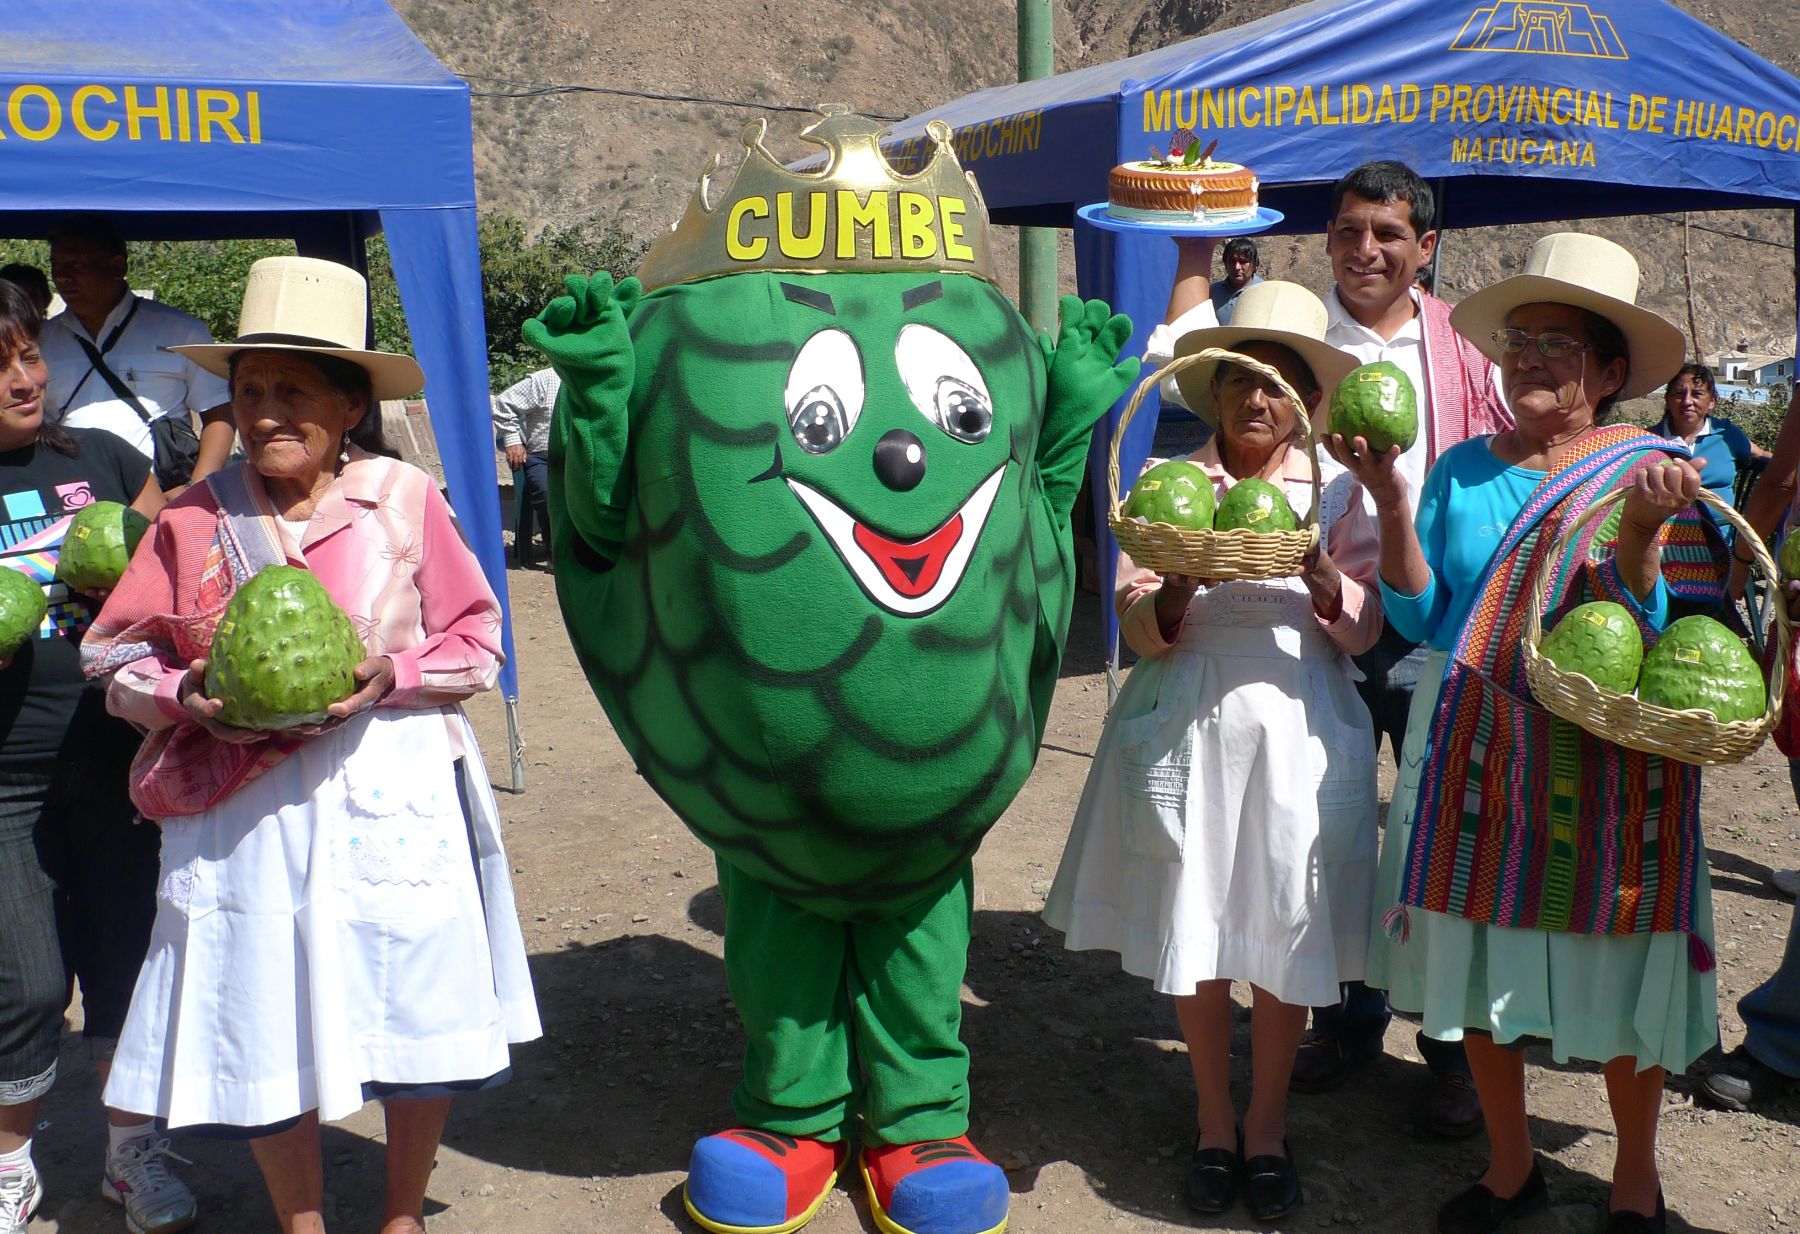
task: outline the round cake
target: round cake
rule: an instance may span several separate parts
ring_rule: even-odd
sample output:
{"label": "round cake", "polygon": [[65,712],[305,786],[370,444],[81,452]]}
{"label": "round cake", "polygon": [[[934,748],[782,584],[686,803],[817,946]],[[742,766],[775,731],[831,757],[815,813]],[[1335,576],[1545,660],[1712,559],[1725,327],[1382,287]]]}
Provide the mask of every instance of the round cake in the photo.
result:
{"label": "round cake", "polygon": [[1117,218],[1146,221],[1221,224],[1254,218],[1258,208],[1258,180],[1254,172],[1239,164],[1204,160],[1188,166],[1173,159],[1161,162],[1146,160],[1116,165],[1109,174],[1108,213]]}

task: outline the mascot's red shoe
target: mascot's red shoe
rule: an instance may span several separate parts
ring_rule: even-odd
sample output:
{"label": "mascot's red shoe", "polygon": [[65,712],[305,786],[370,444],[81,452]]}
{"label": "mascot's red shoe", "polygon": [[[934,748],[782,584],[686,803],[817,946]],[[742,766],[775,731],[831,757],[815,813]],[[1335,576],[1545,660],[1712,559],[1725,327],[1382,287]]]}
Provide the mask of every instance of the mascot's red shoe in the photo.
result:
{"label": "mascot's red shoe", "polygon": [[1006,1226],[1010,1190],[1003,1171],[974,1148],[966,1135],[955,1139],[863,1148],[861,1168],[876,1225],[885,1234],[999,1234]]}
{"label": "mascot's red shoe", "polygon": [[715,1234],[786,1234],[799,1229],[815,1216],[837,1178],[848,1151],[846,1146],[754,1128],[736,1128],[698,1140],[693,1150],[682,1199],[687,1212],[696,1223]]}

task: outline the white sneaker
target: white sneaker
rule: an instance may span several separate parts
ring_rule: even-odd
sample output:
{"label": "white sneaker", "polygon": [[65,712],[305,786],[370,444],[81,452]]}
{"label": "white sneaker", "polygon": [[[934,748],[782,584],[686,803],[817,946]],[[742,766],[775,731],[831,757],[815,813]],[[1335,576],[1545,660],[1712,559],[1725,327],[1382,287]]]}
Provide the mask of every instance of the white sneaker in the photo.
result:
{"label": "white sneaker", "polygon": [[42,1186],[34,1166],[27,1162],[25,1166],[0,1169],[0,1234],[25,1234],[28,1222],[38,1207],[42,1197]]}
{"label": "white sneaker", "polygon": [[193,1164],[172,1151],[167,1137],[151,1134],[125,1142],[108,1154],[100,1190],[103,1198],[124,1207],[126,1226],[130,1234],[169,1234],[186,1229],[196,1221],[197,1205],[191,1190],[168,1170],[167,1160]]}

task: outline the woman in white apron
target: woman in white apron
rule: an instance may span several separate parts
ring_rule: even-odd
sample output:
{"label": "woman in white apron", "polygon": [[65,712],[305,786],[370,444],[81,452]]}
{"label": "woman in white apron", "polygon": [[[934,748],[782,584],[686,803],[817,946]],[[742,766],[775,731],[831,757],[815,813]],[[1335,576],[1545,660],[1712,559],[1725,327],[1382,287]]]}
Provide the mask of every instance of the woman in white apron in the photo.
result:
{"label": "woman in white apron", "polygon": [[[1123,638],[1140,655],[1108,719],[1044,915],[1072,948],[1116,950],[1124,968],[1174,996],[1199,1095],[1197,1139],[1187,1181],[1189,1203],[1204,1213],[1229,1209],[1242,1179],[1253,1216],[1272,1221],[1300,1202],[1300,1188],[1285,1135],[1285,1095],[1309,1006],[1335,1001],[1340,983],[1363,976],[1377,843],[1375,759],[1369,717],[1354,688],[1350,656],[1372,646],[1382,625],[1374,574],[1377,542],[1354,482],[1327,461],[1321,515],[1322,547],[1296,579],[1205,585],[1191,578],[1158,576],[1122,559],[1116,596]],[[1307,402],[1299,408],[1246,366],[1214,361],[1189,367],[1175,376],[1185,403],[1218,434],[1190,457],[1223,492],[1251,476],[1277,485],[1299,511],[1311,504],[1311,462],[1295,438],[1303,416],[1319,415],[1355,359],[1323,342],[1327,313],[1315,295],[1278,280],[1243,290],[1231,326],[1192,331],[1175,345],[1178,357],[1209,347],[1229,349],[1274,367]],[[1253,985],[1253,1095],[1240,1123],[1228,1082],[1232,980]]]}
{"label": "woman in white apron", "polygon": [[[250,1139],[283,1234],[323,1230],[320,1120],[342,1119],[372,1098],[386,1103],[388,1182],[382,1234],[422,1232],[422,1200],[452,1095],[501,1083],[509,1074],[509,1044],[536,1038],[539,1026],[495,810],[480,752],[459,701],[493,686],[501,661],[499,605],[430,476],[382,453],[376,400],[418,390],[424,378],[411,358],[363,350],[365,289],[357,272],[319,259],[269,258],[251,269],[238,343],[181,348],[199,365],[230,377],[234,418],[248,458],[193,487],[158,518],[83,644],[85,670],[109,677],[107,706],[148,733],[131,773],[133,802],[163,829],[157,919],[106,1091],[119,1108]],[[230,598],[264,568],[308,570],[354,625],[368,657],[355,668],[356,688],[317,725],[263,732],[221,723],[222,700],[209,697],[206,659]],[[320,613],[289,627],[301,642],[323,636]],[[286,615],[265,610],[236,618],[273,624]]]}

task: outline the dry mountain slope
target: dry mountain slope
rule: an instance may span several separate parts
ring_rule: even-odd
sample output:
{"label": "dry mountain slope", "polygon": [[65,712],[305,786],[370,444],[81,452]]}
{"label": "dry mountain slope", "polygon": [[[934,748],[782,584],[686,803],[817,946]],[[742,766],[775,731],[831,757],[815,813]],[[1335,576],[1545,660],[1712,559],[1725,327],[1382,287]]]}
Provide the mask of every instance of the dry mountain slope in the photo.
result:
{"label": "dry mountain slope", "polygon": [[[844,100],[874,114],[907,115],[1015,75],[1014,8],[991,0],[817,0],[803,8],[758,0],[395,0],[401,14],[444,61],[487,92],[554,83],[735,101],[702,103],[585,93],[476,98],[478,184],[484,202],[541,223],[566,223],[599,211],[647,236],[678,217],[709,154],[731,151],[744,124],[766,118],[775,150],[792,154],[801,117],[744,106]],[[1695,224],[1786,248],[1695,230],[1689,234],[1699,336],[1708,351],[1746,341],[1754,348],[1793,345],[1792,214],[1761,211],[1695,215]],[[1067,70],[1250,21],[1294,6],[1291,0],[1057,0],[1057,66]],[[1681,7],[1791,72],[1800,72],[1800,6],[1789,0],[1680,0]],[[1647,302],[1680,323],[1687,321],[1681,222],[1639,217],[1579,224],[1625,242],[1643,257]],[[1454,300],[1516,267],[1531,238],[1548,227],[1463,232],[1447,238],[1442,273],[1444,293]],[[1266,241],[1267,272],[1323,287],[1327,279],[1319,244],[1307,237]]]}

